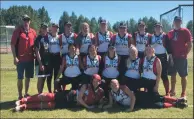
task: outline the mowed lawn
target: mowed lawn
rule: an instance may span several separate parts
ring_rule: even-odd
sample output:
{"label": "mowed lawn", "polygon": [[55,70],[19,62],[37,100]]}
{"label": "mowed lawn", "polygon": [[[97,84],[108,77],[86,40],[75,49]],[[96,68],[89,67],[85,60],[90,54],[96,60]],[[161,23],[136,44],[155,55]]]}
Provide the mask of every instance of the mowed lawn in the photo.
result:
{"label": "mowed lawn", "polygon": [[[132,112],[123,112],[120,107],[109,109],[109,110],[105,112],[101,112],[101,110],[99,109],[94,109],[91,111],[89,111],[83,108],[68,109],[54,110],[42,110],[36,111],[30,110],[32,111],[16,112],[12,112],[11,109],[15,107],[15,102],[18,96],[17,89],[17,78],[15,69],[13,63],[12,55],[10,54],[5,55],[7,54],[0,55],[1,59],[1,92],[1,97],[0,95],[1,101],[1,118],[193,118],[193,57],[191,52],[188,59],[189,63],[189,72],[187,90],[187,95],[189,107],[184,109],[175,108],[161,109],[142,109]],[[37,93],[37,89],[36,87],[37,83],[37,79],[35,78],[31,80],[29,91],[29,95],[30,93],[32,95]],[[177,75],[177,82],[176,87],[177,97],[180,97],[181,91],[181,81],[179,77]],[[164,90],[163,85],[161,80],[159,90],[160,94],[164,95]],[[47,88],[45,84],[44,92],[47,92]],[[23,91],[24,93],[24,88]]]}

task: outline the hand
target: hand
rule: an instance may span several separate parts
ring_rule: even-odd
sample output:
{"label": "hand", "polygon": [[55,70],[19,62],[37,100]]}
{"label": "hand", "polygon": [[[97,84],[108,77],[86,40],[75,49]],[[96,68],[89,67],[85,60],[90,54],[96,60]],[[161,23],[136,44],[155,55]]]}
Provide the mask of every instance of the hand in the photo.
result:
{"label": "hand", "polygon": [[17,57],[15,58],[14,59],[14,65],[17,65],[19,61]]}
{"label": "hand", "polygon": [[173,66],[174,64],[173,58],[171,54],[169,56],[169,60],[170,66]]}
{"label": "hand", "polygon": [[158,86],[154,86],[154,90],[153,88],[154,92],[158,92]]}
{"label": "hand", "polygon": [[41,64],[40,66],[40,70],[43,71],[44,71],[44,65]]}
{"label": "hand", "polygon": [[88,106],[88,109],[92,109],[96,107],[92,105],[93,106]]}

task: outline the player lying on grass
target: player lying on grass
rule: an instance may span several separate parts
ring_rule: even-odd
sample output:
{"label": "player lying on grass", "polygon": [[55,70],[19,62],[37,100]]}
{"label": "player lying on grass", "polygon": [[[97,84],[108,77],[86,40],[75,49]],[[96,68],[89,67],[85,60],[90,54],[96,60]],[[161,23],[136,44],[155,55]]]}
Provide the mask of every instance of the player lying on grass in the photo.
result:
{"label": "player lying on grass", "polygon": [[104,109],[111,108],[113,105],[113,100],[119,104],[125,107],[127,107],[127,110],[125,111],[133,111],[134,107],[135,106],[141,108],[162,108],[177,107],[182,108],[187,107],[187,100],[186,100],[183,98],[175,98],[166,96],[162,96],[157,93],[152,92],[152,93],[140,91],[138,91],[134,94],[128,87],[124,85],[120,86],[119,82],[115,79],[113,79],[110,84],[111,90],[109,93],[109,104],[105,105],[101,105],[98,107]]}
{"label": "player lying on grass", "polygon": [[83,84],[80,90],[67,90],[62,92],[50,93],[43,93],[27,97],[28,98],[23,98],[20,100],[16,101],[16,105],[17,105],[14,109],[14,111],[21,111],[29,109],[54,109],[67,108],[76,107],[77,105],[81,105],[87,108],[88,109],[94,108],[96,104],[100,103],[102,101],[104,94],[103,88],[102,90],[99,86],[99,85],[101,82],[101,78],[98,74],[94,74],[92,77],[92,80],[90,84]]}

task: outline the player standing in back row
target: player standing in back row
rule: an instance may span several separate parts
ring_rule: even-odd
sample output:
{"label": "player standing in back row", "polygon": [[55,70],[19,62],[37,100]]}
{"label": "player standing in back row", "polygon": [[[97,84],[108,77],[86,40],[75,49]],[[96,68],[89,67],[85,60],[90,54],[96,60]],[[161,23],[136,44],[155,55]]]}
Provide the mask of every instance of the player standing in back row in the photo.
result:
{"label": "player standing in back row", "polygon": [[114,46],[115,44],[116,52],[120,58],[120,63],[118,67],[119,71],[119,78],[120,80],[123,75],[124,75],[125,71],[125,62],[129,55],[129,48],[131,44],[132,36],[131,34],[127,33],[127,25],[124,23],[122,22],[119,24],[118,33],[113,36],[111,42]]}
{"label": "player standing in back row", "polygon": [[[99,22],[100,31],[96,33],[95,40],[95,44],[98,48],[97,50],[97,54],[101,56],[103,58],[107,52],[108,50],[108,46],[110,42],[111,38],[113,34],[113,33],[107,30],[107,21],[104,19],[100,19]],[[104,68],[104,64],[102,59],[99,66],[99,74],[102,75],[102,71]]]}
{"label": "player standing in back row", "polygon": [[138,31],[134,33],[133,38],[133,39],[132,43],[137,47],[138,51],[138,57],[141,59],[143,59],[145,55],[144,54],[145,48],[148,43],[149,45],[149,42],[151,38],[151,34],[150,34],[145,31],[146,27],[145,23],[142,21],[141,20],[138,24]]}

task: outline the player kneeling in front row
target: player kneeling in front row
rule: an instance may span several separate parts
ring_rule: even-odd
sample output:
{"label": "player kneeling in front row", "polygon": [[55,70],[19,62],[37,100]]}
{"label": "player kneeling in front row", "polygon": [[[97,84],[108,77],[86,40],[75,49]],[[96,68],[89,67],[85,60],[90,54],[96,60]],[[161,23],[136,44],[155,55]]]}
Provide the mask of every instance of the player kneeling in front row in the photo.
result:
{"label": "player kneeling in front row", "polygon": [[121,87],[119,83],[116,79],[112,79],[110,84],[111,90],[109,93],[109,103],[108,105],[104,105],[98,106],[103,109],[111,108],[113,104],[113,100],[120,104],[121,105],[125,107],[130,107],[126,109],[128,110],[126,111],[133,111],[135,105],[136,106],[140,108],[162,108],[177,107],[182,108],[187,107],[187,100],[186,100],[183,98],[176,98],[165,96],[161,96],[157,93],[152,93],[148,92],[138,91],[134,94],[128,87],[124,85],[122,86]]}
{"label": "player kneeling in front row", "polygon": [[77,105],[81,105],[89,109],[94,108],[96,104],[100,103],[102,101],[104,94],[103,88],[102,90],[99,86],[99,85],[101,82],[101,78],[98,74],[94,74],[92,77],[93,80],[92,80],[90,84],[83,84],[80,90],[67,90],[62,92],[50,93],[43,93],[27,97],[28,98],[23,98],[20,100],[16,101],[16,105],[17,105],[14,110],[19,111],[25,110],[28,109],[55,109],[76,107]]}

